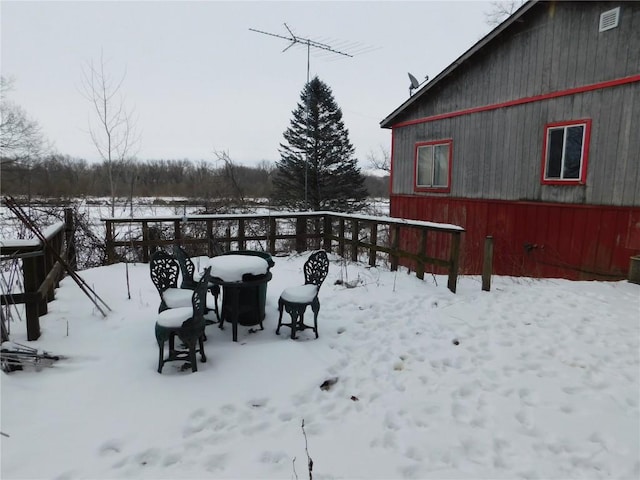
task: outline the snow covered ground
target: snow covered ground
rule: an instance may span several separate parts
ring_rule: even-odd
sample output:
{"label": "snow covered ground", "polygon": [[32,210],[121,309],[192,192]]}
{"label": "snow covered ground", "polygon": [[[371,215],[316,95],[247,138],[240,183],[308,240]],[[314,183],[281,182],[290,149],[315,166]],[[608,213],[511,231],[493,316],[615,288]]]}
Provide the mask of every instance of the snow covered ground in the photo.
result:
{"label": "snow covered ground", "polygon": [[[231,328],[207,327],[207,363],[199,363],[199,372],[179,371],[179,361],[165,365],[163,374],[158,374],[154,325],[159,299],[149,277],[149,265],[130,265],[132,299],[127,300],[124,264],[83,271],[81,275],[114,310],[104,319],[71,279],[64,279],[48,314],[41,319],[42,337],[28,345],[69,357],[50,368],[1,374],[1,432],[1,478],[107,479],[122,478],[308,478],[306,441],[315,479],[354,478],[518,478],[575,479],[596,478],[637,479],[640,475],[640,286],[622,282],[581,282],[495,277],[491,292],[482,292],[478,277],[460,277],[457,295],[447,291],[445,277],[425,276],[424,282],[407,273],[343,263],[333,255],[328,277],[320,292],[319,340],[307,329],[293,342],[285,332],[276,337],[277,299],[283,288],[302,282],[305,255],[274,258],[273,279],[268,285],[265,330],[252,333],[248,327],[239,327],[239,343],[231,342]],[[25,323],[12,323],[12,340],[27,344]],[[356,289],[335,284],[338,280],[360,280]],[[330,389],[319,388],[325,380],[338,378]]]}

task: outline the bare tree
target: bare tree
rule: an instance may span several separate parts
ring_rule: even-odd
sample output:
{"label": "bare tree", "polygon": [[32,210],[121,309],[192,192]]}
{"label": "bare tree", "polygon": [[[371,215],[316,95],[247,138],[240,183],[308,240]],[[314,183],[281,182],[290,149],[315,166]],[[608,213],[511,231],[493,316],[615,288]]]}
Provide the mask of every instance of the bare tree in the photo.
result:
{"label": "bare tree", "polygon": [[490,10],[485,13],[485,22],[489,25],[493,27],[497,26],[509,17],[524,4],[526,0],[511,0],[507,1],[494,1],[490,2]]}
{"label": "bare tree", "polygon": [[121,93],[121,88],[126,76],[126,70],[120,78],[116,79],[107,72],[104,57],[101,52],[100,60],[97,66],[92,60],[83,67],[82,92],[91,104],[94,114],[89,120],[89,132],[93,143],[102,159],[107,165],[111,197],[111,215],[114,216],[115,208],[115,190],[113,170],[114,161],[124,162],[135,156],[140,140],[133,117],[133,110],[126,108],[124,98]]}
{"label": "bare tree", "polygon": [[379,147],[379,151],[377,152],[372,151],[368,153],[367,158],[369,164],[373,169],[387,171],[385,172],[390,172],[391,169],[390,156],[389,150],[385,146],[381,145]]}
{"label": "bare tree", "polygon": [[50,147],[44,138],[40,126],[36,121],[29,118],[25,110],[18,105],[10,101],[7,97],[8,92],[12,89],[12,81],[0,76],[0,164],[4,165],[25,160],[43,155]]}
{"label": "bare tree", "polygon": [[246,194],[240,180],[239,166],[232,160],[227,151],[215,151],[214,154],[216,157],[217,162],[222,163],[221,171],[225,186],[231,200],[232,198],[243,209],[246,205]]}

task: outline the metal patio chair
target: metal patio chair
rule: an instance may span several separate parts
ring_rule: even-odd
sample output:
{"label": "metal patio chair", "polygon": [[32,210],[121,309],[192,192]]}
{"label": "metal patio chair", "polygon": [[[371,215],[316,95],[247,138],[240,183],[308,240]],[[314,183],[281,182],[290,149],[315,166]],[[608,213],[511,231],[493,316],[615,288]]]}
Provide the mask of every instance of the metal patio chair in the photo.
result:
{"label": "metal patio chair", "polygon": [[[284,290],[281,295],[278,301],[279,317],[276,332],[279,336],[280,326],[286,326],[291,328],[291,338],[296,339],[296,331],[308,329],[312,329],[318,339],[317,319],[320,308],[320,303],[318,299],[318,295],[320,288],[328,273],[329,261],[326,252],[322,249],[311,254],[304,265],[305,284],[301,286],[291,287]],[[313,326],[304,324],[304,316],[307,306],[311,306],[314,316],[314,322]],[[285,310],[291,316],[291,323],[282,323],[282,317]]]}
{"label": "metal patio chair", "polygon": [[[201,361],[206,363],[206,357],[204,349],[204,336],[205,324],[204,313],[210,268],[208,267],[197,284],[194,290],[184,290],[191,293],[191,306],[165,309],[159,313],[155,326],[155,334],[159,349],[158,366],[158,373],[162,373],[163,366],[167,362],[179,360],[186,360],[190,363],[192,372],[197,372],[197,364],[196,353],[200,353]],[[176,350],[175,345],[175,339],[176,335],[181,341],[187,350]],[[168,340],[169,346],[168,356],[164,356],[164,345]]]}

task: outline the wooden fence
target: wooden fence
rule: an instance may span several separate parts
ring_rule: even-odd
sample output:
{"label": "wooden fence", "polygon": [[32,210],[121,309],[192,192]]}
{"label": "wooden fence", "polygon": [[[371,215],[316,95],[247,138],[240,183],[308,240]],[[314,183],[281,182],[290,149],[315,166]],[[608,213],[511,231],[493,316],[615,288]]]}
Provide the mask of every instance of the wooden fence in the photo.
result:
{"label": "wooden fence", "polygon": [[40,335],[39,317],[48,312],[48,302],[54,300],[54,289],[58,287],[63,271],[63,266],[57,259],[56,252],[73,268],[75,268],[75,254],[73,236],[73,217],[70,209],[65,209],[65,220],[45,228],[42,232],[49,246],[47,249],[38,239],[24,240],[10,240],[4,239],[0,244],[0,261],[13,261],[18,260],[22,263],[23,286],[23,292],[14,293],[8,292],[0,295],[1,305],[25,304],[27,340],[37,340]]}
{"label": "wooden fence", "polygon": [[[448,288],[455,294],[459,264],[461,235],[465,230],[458,226],[383,217],[323,212],[279,213],[264,215],[244,214],[169,216],[117,218],[102,218],[106,227],[106,245],[108,262],[113,263],[127,258],[126,251],[133,249],[139,253],[138,257],[146,263],[155,249],[177,243],[191,250],[192,254],[215,255],[219,246],[227,250],[260,249],[274,255],[279,252],[295,250],[299,252],[320,248],[355,261],[367,261],[370,267],[387,260],[391,269],[396,270],[399,264],[413,265],[418,278],[423,278],[427,266],[446,271],[448,275]],[[442,252],[442,248],[429,250],[428,245],[437,243],[446,245],[447,255],[437,256],[434,251]],[[401,238],[408,236],[418,238],[415,242],[401,242]]]}

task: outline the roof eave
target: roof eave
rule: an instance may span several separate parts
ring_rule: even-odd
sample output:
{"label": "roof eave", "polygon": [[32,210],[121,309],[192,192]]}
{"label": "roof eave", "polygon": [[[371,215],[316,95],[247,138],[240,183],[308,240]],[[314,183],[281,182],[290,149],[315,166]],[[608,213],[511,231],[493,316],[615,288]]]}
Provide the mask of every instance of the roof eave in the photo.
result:
{"label": "roof eave", "polygon": [[380,122],[381,128],[392,128],[394,119],[408,107],[414,103],[437,84],[452,73],[459,66],[510,26],[515,22],[534,6],[539,3],[539,0],[530,0],[523,5],[507,19],[491,31],[465,52],[446,68],[431,81],[427,83],[395,110]]}

